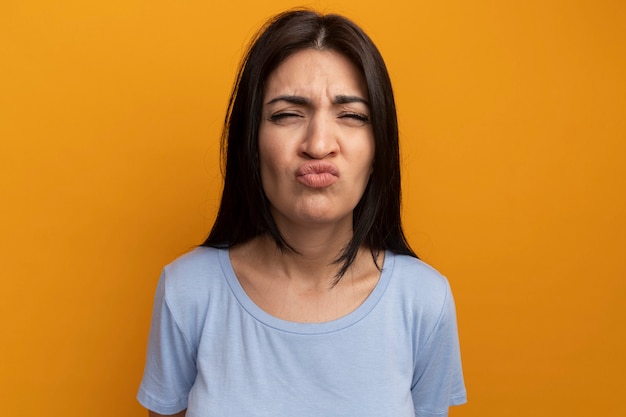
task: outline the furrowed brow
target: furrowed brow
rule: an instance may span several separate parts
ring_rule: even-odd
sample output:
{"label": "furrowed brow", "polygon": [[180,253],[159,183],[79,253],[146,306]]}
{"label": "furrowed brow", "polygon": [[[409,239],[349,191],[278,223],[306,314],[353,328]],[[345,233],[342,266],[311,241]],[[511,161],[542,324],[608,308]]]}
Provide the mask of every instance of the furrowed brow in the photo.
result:
{"label": "furrowed brow", "polygon": [[281,95],[272,99],[265,104],[268,105],[273,104],[277,102],[284,101],[291,104],[300,105],[306,105],[310,104],[310,101],[304,97],[299,96],[287,95]]}

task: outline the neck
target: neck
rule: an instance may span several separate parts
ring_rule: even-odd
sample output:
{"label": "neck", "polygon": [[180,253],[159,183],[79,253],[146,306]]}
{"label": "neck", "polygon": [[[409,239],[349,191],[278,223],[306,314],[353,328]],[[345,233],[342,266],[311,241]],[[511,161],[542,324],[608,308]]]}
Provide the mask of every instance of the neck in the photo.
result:
{"label": "neck", "polygon": [[347,216],[340,220],[327,223],[316,223],[310,224],[294,222],[282,216],[275,214],[274,218],[278,228],[285,241],[294,251],[286,250],[279,252],[273,239],[267,237],[259,240],[263,247],[264,251],[268,256],[274,253],[280,255],[274,261],[284,266],[285,271],[292,275],[302,268],[309,278],[315,270],[326,276],[335,276],[340,266],[335,262],[349,243],[353,235],[352,216]]}
{"label": "neck", "polygon": [[[373,261],[369,250],[365,246],[360,249],[355,260],[339,283],[335,284],[335,277],[341,266],[334,262],[340,254],[341,249],[330,250],[326,247],[309,242],[305,245],[294,245],[300,253],[287,250],[280,251],[271,237],[259,236],[249,241],[231,248],[230,254],[233,267],[239,281],[246,292],[257,305],[270,314],[285,320],[300,322],[321,322],[335,319],[351,312],[363,302],[374,288],[380,276],[380,272]],[[381,266],[384,255],[380,254],[377,261]]]}
{"label": "neck", "polygon": [[285,249],[281,251],[270,236],[260,236],[252,242],[251,250],[256,250],[261,260],[268,268],[272,269],[276,277],[284,278],[307,287],[330,288],[341,265],[336,262],[351,236],[341,238],[339,235],[334,239],[326,239],[317,232],[306,238],[298,239],[288,236],[283,236],[293,250]]}

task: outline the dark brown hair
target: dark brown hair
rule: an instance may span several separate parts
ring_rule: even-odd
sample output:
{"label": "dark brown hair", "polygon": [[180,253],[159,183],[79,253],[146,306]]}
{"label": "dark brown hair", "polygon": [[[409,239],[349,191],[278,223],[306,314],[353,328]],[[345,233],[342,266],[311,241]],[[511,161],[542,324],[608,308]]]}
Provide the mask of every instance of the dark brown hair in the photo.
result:
{"label": "dark brown hair", "polygon": [[289,56],[304,49],[332,50],[345,56],[362,71],[368,90],[371,120],[375,143],[373,171],[366,189],[353,214],[353,237],[336,261],[342,265],[336,279],[341,278],[355,259],[359,247],[366,245],[371,251],[374,258],[382,249],[416,257],[407,242],[401,226],[400,210],[401,190],[397,117],[391,82],[382,57],[373,42],[357,25],[345,17],[333,14],[324,15],[308,10],[291,10],[275,16],[257,34],[241,64],[229,104],[222,136],[222,154],[224,165],[224,188],[217,218],[209,235],[203,245],[222,248],[245,242],[261,234],[270,235],[281,250],[293,250],[284,239],[272,218],[269,202],[263,191],[258,153],[258,132],[261,119],[265,83],[271,73]]}

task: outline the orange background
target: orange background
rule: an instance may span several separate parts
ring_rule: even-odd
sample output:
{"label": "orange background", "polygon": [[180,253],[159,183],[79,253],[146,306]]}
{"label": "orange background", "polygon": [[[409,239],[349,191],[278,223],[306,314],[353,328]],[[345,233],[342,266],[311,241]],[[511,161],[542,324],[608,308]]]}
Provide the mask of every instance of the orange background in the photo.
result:
{"label": "orange background", "polygon": [[[469,404],[452,410],[451,416],[624,416],[626,287],[626,11],[624,1],[558,0],[502,1],[477,0],[399,1],[309,1],[318,9],[346,14],[362,25],[377,43],[387,61],[397,95],[402,141],[404,182],[404,216],[407,233],[418,254],[449,277],[456,295]],[[218,137],[234,73],[246,42],[267,17],[297,2],[120,0],[82,1],[5,0],[0,7],[0,192],[1,199],[0,390],[2,416],[145,416],[134,397],[142,372],[152,298],[161,267],[203,240],[212,222],[219,196]]]}

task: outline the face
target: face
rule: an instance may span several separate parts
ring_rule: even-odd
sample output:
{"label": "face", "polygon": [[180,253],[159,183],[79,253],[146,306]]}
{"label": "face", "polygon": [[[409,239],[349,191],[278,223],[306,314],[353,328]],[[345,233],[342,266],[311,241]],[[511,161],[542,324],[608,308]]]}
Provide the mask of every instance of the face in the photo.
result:
{"label": "face", "polygon": [[271,205],[272,215],[283,233],[291,227],[331,225],[352,228],[352,212],[362,196],[371,174],[374,154],[374,139],[370,119],[367,89],[361,72],[344,56],[335,52],[306,49],[292,55],[280,64],[268,78],[264,95],[262,119],[259,131],[259,154],[262,185]]}

